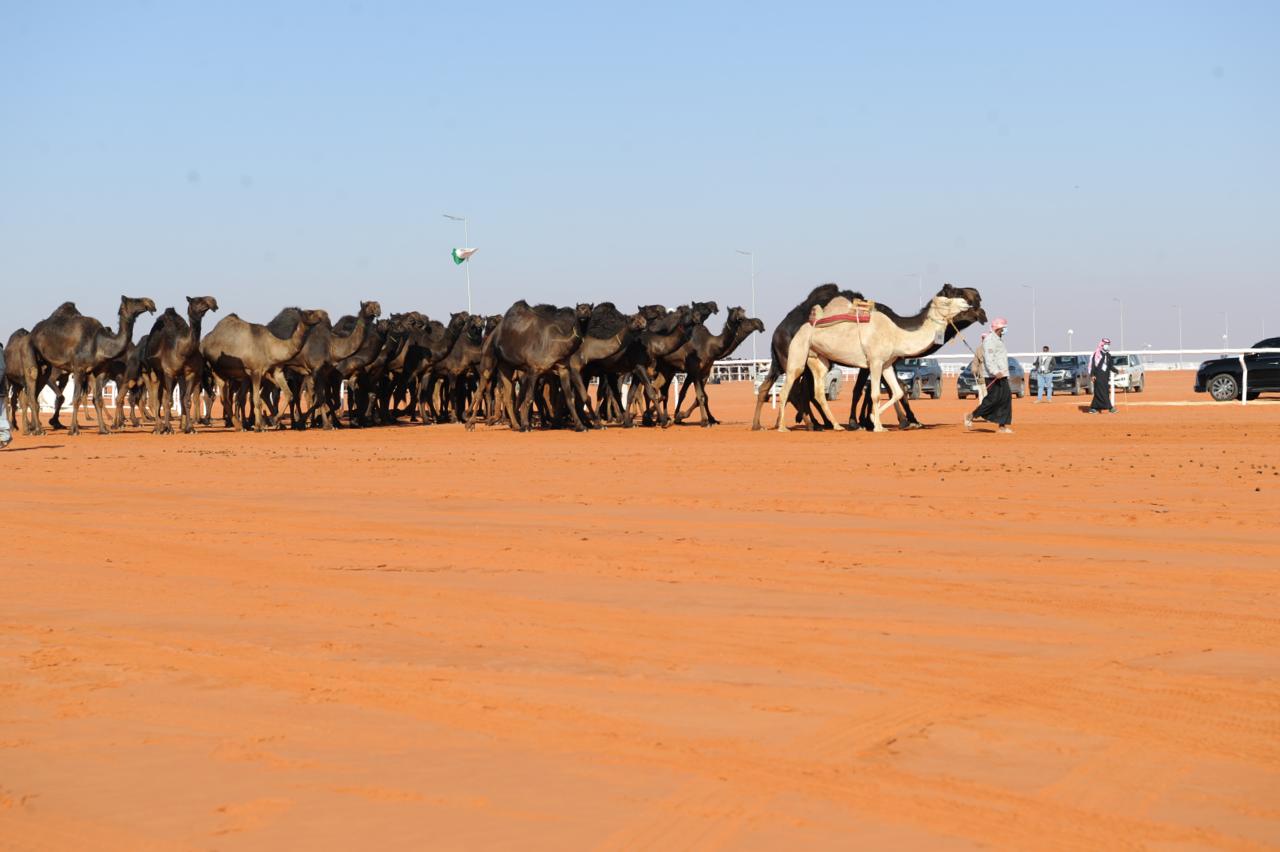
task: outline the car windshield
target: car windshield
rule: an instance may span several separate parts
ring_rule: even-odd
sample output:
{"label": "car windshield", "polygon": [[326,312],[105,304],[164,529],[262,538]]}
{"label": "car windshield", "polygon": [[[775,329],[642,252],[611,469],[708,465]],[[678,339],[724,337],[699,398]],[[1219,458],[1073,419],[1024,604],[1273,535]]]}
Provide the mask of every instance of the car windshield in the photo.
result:
{"label": "car windshield", "polygon": [[1271,338],[1269,339],[1265,339],[1255,344],[1252,348],[1259,349],[1280,348],[1280,338]]}
{"label": "car windshield", "polygon": [[1120,366],[1136,366],[1139,362],[1138,356],[1134,355],[1119,355],[1115,357],[1115,363]]}
{"label": "car windshield", "polygon": [[1059,368],[1066,368],[1073,367],[1077,364],[1076,356],[1054,356],[1052,360],[1052,366]]}
{"label": "car windshield", "polygon": [[900,361],[900,366],[914,367],[924,365],[924,359],[916,358],[907,358]]}

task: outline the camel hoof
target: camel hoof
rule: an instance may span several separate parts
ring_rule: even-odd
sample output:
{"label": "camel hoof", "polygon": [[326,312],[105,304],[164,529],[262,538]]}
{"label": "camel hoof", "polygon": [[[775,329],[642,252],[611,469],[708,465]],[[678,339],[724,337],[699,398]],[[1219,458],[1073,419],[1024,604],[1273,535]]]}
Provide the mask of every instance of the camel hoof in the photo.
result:
{"label": "camel hoof", "polygon": [[845,427],[838,423],[833,423],[831,428],[835,431],[846,431]]}

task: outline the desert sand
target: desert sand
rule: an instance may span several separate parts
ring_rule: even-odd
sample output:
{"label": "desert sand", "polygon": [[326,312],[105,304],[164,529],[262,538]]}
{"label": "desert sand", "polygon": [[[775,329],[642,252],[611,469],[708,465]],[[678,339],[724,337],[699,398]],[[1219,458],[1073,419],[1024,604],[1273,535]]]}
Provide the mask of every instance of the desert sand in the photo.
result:
{"label": "desert sand", "polygon": [[1084,417],[1079,398],[1015,402],[1015,436],[963,432],[951,381],[942,400],[917,404],[926,431],[880,434],[751,433],[750,386],[730,383],[712,389],[720,427],[528,433],[443,426],[300,433],[19,437],[0,457],[7,501],[0,522],[0,847],[8,849],[445,849],[1262,848],[1280,843],[1280,404],[1193,404],[1189,374],[1150,374],[1148,393],[1124,397],[1116,416]]}

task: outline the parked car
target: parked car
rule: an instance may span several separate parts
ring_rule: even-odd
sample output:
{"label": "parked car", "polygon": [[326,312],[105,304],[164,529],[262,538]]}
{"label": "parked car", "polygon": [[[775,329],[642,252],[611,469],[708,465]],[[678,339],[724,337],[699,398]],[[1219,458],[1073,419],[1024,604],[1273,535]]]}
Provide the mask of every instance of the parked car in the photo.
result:
{"label": "parked car", "polygon": [[[1053,357],[1051,361],[1051,376],[1055,393],[1066,392],[1076,396],[1082,393],[1092,393],[1092,380],[1088,367],[1088,356],[1061,355]],[[1038,377],[1033,371],[1028,380],[1029,393],[1038,394]]]}
{"label": "parked car", "polygon": [[[1239,400],[1244,384],[1240,359],[1237,355],[1205,361],[1199,367],[1196,374],[1194,388],[1195,392],[1207,392],[1215,401]],[[1243,356],[1248,370],[1248,398],[1253,399],[1263,392],[1280,392],[1280,353],[1264,353]],[[1251,348],[1280,348],[1280,337],[1261,340]]]}
{"label": "parked car", "polygon": [[907,358],[898,361],[895,366],[896,375],[908,398],[915,400],[920,398],[926,392],[932,399],[938,399],[942,394],[942,370],[938,360],[929,358]]}
{"label": "parked car", "polygon": [[1114,359],[1116,370],[1113,381],[1114,388],[1135,392],[1142,392],[1145,388],[1145,370],[1140,355],[1133,354],[1131,355],[1117,355]]}
{"label": "parked car", "polygon": [[[1010,389],[1013,396],[1021,398],[1025,395],[1027,384],[1025,372],[1021,364],[1016,358],[1010,357],[1009,362],[1010,373],[1009,377]],[[957,377],[957,394],[960,399],[977,396],[977,389],[973,374],[970,366],[966,365]]]}
{"label": "parked car", "polygon": [[[846,380],[853,380],[856,376],[856,369],[850,368],[843,368],[837,365],[832,365],[825,380],[825,392],[827,401],[833,401],[839,398],[839,394]],[[780,375],[775,381],[770,392],[774,396],[779,395],[786,377]],[[849,371],[846,377],[846,370]]]}

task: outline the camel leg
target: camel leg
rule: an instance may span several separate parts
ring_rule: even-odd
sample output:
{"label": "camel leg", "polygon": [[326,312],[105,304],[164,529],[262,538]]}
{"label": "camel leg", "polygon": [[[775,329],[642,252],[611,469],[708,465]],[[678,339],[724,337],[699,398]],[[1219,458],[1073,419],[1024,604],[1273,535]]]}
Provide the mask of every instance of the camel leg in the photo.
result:
{"label": "camel leg", "polygon": [[72,436],[78,436],[80,432],[79,417],[79,410],[83,395],[87,376],[83,374],[76,374],[72,379],[74,386],[72,401],[71,425],[68,430],[68,434]]}
{"label": "camel leg", "polygon": [[869,372],[874,371],[872,375],[880,374],[889,387],[890,391],[890,399],[878,406],[873,406],[872,412],[874,431],[881,432],[886,431],[882,424],[882,414],[896,403],[902,397],[902,390],[892,366],[884,366],[880,363],[869,364]]}
{"label": "camel leg", "polygon": [[513,427],[520,431],[530,431],[529,417],[539,382],[539,376],[530,371],[526,371],[521,380],[521,395],[518,413],[520,419],[513,419]]}
{"label": "camel leg", "polygon": [[564,394],[566,407],[575,431],[584,432],[586,428],[580,418],[578,413],[574,390],[569,368],[561,366],[557,371],[562,393]]}
{"label": "camel leg", "polygon": [[789,398],[792,387],[806,366],[809,359],[813,327],[806,324],[800,328],[793,337],[788,349],[786,361],[783,386],[779,395],[780,403],[775,427],[777,431],[784,432],[788,431],[785,421],[786,402]]}
{"label": "camel leg", "polygon": [[103,393],[107,378],[90,376],[90,392],[97,422],[97,430],[99,434],[104,435],[111,434],[111,430],[107,423],[103,398]]}
{"label": "camel leg", "polygon": [[[772,386],[780,374],[776,368],[775,364],[771,361],[770,367],[758,391],[751,429],[755,431],[761,431],[761,413],[764,402],[769,397]],[[786,404],[786,399],[780,400],[784,408]]]}
{"label": "camel leg", "polygon": [[836,415],[826,397],[826,378],[830,369],[830,361],[825,358],[811,355],[807,360],[806,364],[813,378],[813,398],[824,417],[834,431],[844,431],[845,427],[839,423]]}

